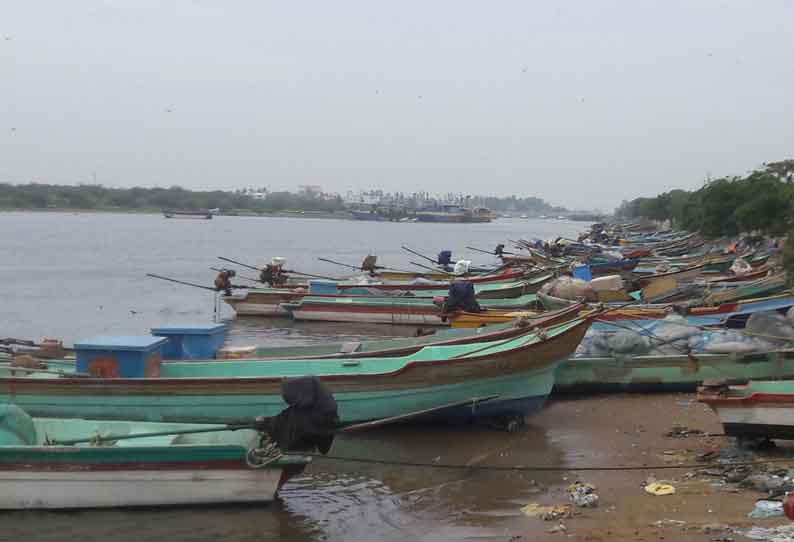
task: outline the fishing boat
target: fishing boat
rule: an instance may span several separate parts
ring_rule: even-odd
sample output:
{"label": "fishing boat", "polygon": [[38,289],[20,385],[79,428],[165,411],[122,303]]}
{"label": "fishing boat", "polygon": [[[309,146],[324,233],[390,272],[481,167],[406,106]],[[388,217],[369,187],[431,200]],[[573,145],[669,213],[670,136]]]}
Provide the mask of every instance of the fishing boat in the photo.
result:
{"label": "fishing boat", "polygon": [[[414,297],[332,297],[306,296],[299,301],[281,304],[295,320],[301,320],[366,323],[449,326],[452,313],[448,312],[441,306],[436,304],[433,299]],[[529,308],[535,306],[537,301],[537,294],[526,294],[516,298],[506,299],[482,299],[477,301],[484,309],[516,310]]]}
{"label": "fishing boat", "polygon": [[[251,288],[222,297],[223,301],[233,308],[238,315],[275,316],[289,316],[290,312],[283,304],[297,303],[308,296],[326,299],[372,298],[376,299],[409,297],[414,300],[422,299],[431,304],[434,297],[447,297],[450,282],[407,284],[373,282],[369,283],[350,284],[328,281],[309,281],[308,288]],[[514,299],[538,291],[540,287],[552,278],[552,274],[544,274],[527,280],[496,283],[479,283],[474,285],[476,295],[478,299]]]}
{"label": "fishing boat", "polygon": [[709,383],[698,389],[698,401],[705,403],[719,416],[726,434],[743,439],[761,438],[794,439],[794,380],[753,380],[742,386],[729,386],[722,382]]}
{"label": "fishing boat", "polygon": [[[570,304],[561,305],[555,309],[550,309],[546,312],[528,311],[500,311],[490,310],[478,313],[464,312],[450,316],[450,327],[455,328],[475,328],[486,326],[502,325],[520,318],[537,318],[547,314],[555,314],[561,311],[579,306],[588,307],[583,302],[574,302]],[[660,319],[664,318],[671,313],[666,307],[650,307],[628,306],[620,308],[614,307],[599,317],[599,321],[593,323],[593,327],[600,327],[600,320],[611,321],[640,321]],[[539,293],[538,296],[544,295]]]}
{"label": "fishing boat", "polygon": [[[256,360],[261,359],[310,359],[314,358],[335,359],[341,358],[350,359],[365,357],[389,357],[409,355],[426,346],[443,346],[482,343],[504,340],[526,334],[529,328],[556,325],[578,318],[585,308],[584,304],[567,307],[559,311],[550,311],[532,314],[524,312],[504,323],[485,326],[454,326],[450,329],[436,330],[415,337],[393,338],[376,340],[313,344],[309,345],[268,347],[264,346],[233,346],[220,348],[214,355],[218,359]],[[473,313],[460,313],[458,317]]]}
{"label": "fishing boat", "polygon": [[[794,293],[786,292],[764,297],[748,298],[711,306],[701,306],[685,303],[677,305],[669,303],[632,305],[631,310],[648,310],[661,311],[668,314],[674,310],[686,316],[689,323],[693,325],[710,326],[720,326],[730,322],[745,321],[752,313],[771,311],[785,311],[794,306]],[[537,296],[540,303],[548,310],[556,310],[577,302],[569,300],[558,298],[539,292]]]}
{"label": "fishing boat", "polygon": [[176,209],[167,209],[162,211],[165,218],[197,219],[213,219],[213,213],[211,210],[203,209],[192,209],[194,210],[186,209],[182,210]]}
{"label": "fishing boat", "polygon": [[4,404],[0,406],[0,496],[0,509],[50,509],[239,503],[272,501],[279,489],[290,477],[303,471],[311,458],[297,455],[285,455],[264,459],[254,453],[260,444],[260,433],[253,429],[225,430],[221,427],[206,425],[32,417],[16,405]]}
{"label": "fishing boat", "polygon": [[[576,349],[592,322],[589,315],[558,325],[533,329],[512,339],[475,344],[425,347],[408,356],[342,359],[182,362],[161,363],[157,352],[146,352],[141,361],[140,377],[105,378],[93,374],[117,374],[125,350],[105,348],[102,355],[88,362],[86,375],[75,374],[81,366],[79,349],[78,363],[48,362],[43,370],[12,367],[0,368],[0,402],[14,403],[34,416],[50,416],[153,421],[230,423],[237,420],[276,415],[286,406],[281,394],[282,380],[307,375],[317,376],[335,396],[341,423],[376,420],[454,405],[435,415],[454,421],[466,421],[483,417],[516,417],[528,414],[542,406],[553,385],[555,368]],[[132,345],[143,342],[134,337]],[[97,340],[90,344],[103,344],[104,340]]]}
{"label": "fishing boat", "polygon": [[774,351],[739,355],[732,353],[710,353],[626,356],[616,357],[571,357],[562,364],[557,372],[554,391],[561,393],[630,392],[694,391],[702,382],[716,379],[733,384],[742,384],[752,379],[767,378],[794,378],[794,351]]}

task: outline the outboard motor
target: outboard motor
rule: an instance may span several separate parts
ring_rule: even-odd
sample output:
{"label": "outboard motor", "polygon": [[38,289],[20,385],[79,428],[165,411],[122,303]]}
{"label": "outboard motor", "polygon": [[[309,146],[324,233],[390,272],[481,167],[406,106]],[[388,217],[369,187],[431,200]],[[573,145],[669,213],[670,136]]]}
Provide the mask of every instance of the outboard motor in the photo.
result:
{"label": "outboard motor", "polygon": [[447,271],[453,263],[452,260],[452,252],[449,250],[443,250],[438,253],[437,260],[438,265],[442,266]]}
{"label": "outboard motor", "polygon": [[452,312],[457,310],[461,310],[469,312],[483,312],[476,299],[475,289],[473,283],[466,281],[460,282],[453,282],[450,286],[444,309],[445,312]]}
{"label": "outboard motor", "polygon": [[369,273],[374,276],[376,272],[377,268],[376,261],[377,263],[377,256],[373,255],[367,255],[364,259],[361,265],[361,270]]}
{"label": "outboard motor", "polygon": [[229,296],[232,295],[232,290],[233,286],[230,279],[236,276],[235,270],[221,269],[216,277],[214,282],[214,286],[216,291],[223,291],[225,295]]}
{"label": "outboard motor", "polygon": [[286,262],[286,259],[281,257],[273,257],[270,264],[268,264],[260,271],[260,281],[275,287],[283,286],[287,282],[288,276],[283,272],[283,267]]}
{"label": "outboard motor", "polygon": [[496,245],[494,252],[494,254],[500,258],[504,256],[504,251],[505,245],[500,243]]}
{"label": "outboard motor", "polygon": [[283,399],[289,406],[273,418],[262,419],[262,428],[277,444],[282,451],[302,451],[311,452],[318,450],[325,455],[330,450],[334,437],[334,433],[339,422],[337,404],[332,394],[317,376],[305,376],[283,381],[281,386]]}

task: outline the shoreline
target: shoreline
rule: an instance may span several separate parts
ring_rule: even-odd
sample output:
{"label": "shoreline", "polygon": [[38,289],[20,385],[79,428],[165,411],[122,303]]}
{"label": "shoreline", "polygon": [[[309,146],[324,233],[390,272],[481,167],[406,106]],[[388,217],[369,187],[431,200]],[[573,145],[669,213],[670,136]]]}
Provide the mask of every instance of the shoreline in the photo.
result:
{"label": "shoreline", "polygon": [[[0,213],[41,213],[92,214],[140,214],[163,215],[163,211],[159,209],[92,209],[70,208],[16,208],[14,209],[0,209]],[[228,212],[213,213],[213,217],[260,217],[264,218],[275,217],[306,218],[322,218],[342,220],[353,220],[349,213],[334,213],[307,211],[288,211],[266,212],[259,213],[252,211],[242,211],[238,212],[232,211]]]}

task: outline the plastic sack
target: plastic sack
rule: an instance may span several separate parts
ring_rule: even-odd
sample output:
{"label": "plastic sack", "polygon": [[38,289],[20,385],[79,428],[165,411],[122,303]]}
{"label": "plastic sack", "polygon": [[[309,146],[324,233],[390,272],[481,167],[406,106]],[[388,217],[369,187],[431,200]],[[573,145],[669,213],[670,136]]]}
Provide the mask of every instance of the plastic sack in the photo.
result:
{"label": "plastic sack", "polygon": [[614,333],[608,340],[610,351],[621,354],[629,354],[638,355],[645,354],[649,351],[650,347],[648,338],[637,333],[627,330]]}
{"label": "plastic sack", "polygon": [[453,272],[456,275],[463,275],[468,273],[472,262],[469,260],[458,260],[455,264]]}
{"label": "plastic sack", "polygon": [[746,274],[752,270],[752,266],[748,262],[742,258],[736,258],[730,268],[730,271],[737,275],[742,275]]}
{"label": "plastic sack", "polygon": [[764,500],[760,500],[755,503],[754,509],[748,514],[748,518],[758,519],[784,516],[783,503],[779,501]]}
{"label": "plastic sack", "polygon": [[590,283],[593,291],[597,292],[604,291],[619,291],[623,289],[624,283],[620,275],[609,275],[592,279]]}
{"label": "plastic sack", "polygon": [[786,317],[775,312],[762,312],[760,313],[753,313],[749,318],[746,325],[746,331],[762,336],[763,339],[784,342],[788,340],[794,341],[794,323]]}
{"label": "plastic sack", "polygon": [[565,299],[574,300],[581,298],[592,299],[596,299],[591,286],[588,282],[570,277],[559,277],[550,285],[549,295]]}

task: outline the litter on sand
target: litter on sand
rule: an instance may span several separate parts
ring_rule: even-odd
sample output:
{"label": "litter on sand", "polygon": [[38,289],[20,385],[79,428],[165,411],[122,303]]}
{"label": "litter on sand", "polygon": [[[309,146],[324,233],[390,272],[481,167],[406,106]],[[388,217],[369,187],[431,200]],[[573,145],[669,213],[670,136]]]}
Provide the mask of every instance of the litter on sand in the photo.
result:
{"label": "litter on sand", "polygon": [[570,517],[571,513],[571,505],[564,505],[548,506],[535,503],[530,503],[521,508],[521,512],[528,517],[539,517],[547,521],[561,518]]}
{"label": "litter on sand", "polygon": [[752,540],[775,542],[794,542],[794,524],[789,524],[776,527],[767,528],[755,526],[748,530],[741,533],[744,536]]}
{"label": "litter on sand", "polygon": [[594,485],[577,481],[566,488],[566,492],[569,494],[569,498],[573,504],[579,507],[598,507],[599,496],[595,492],[596,487]]}
{"label": "litter on sand", "polygon": [[754,509],[748,513],[748,518],[758,519],[782,516],[784,515],[783,503],[779,501],[764,500],[760,500],[755,503]]}
{"label": "litter on sand", "polygon": [[654,495],[659,496],[670,495],[675,494],[676,491],[673,485],[655,482],[649,484],[645,486],[645,492]]}

